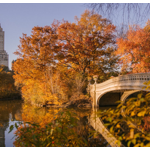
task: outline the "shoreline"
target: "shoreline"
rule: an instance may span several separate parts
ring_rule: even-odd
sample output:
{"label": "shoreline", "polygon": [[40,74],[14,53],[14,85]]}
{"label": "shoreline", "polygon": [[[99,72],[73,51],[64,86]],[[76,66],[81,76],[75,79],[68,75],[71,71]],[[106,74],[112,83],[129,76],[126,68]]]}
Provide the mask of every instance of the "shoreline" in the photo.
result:
{"label": "shoreline", "polygon": [[[31,102],[29,102],[30,104],[37,107],[41,107],[42,109],[42,107],[53,108],[76,108],[81,109],[79,108],[86,109],[91,109],[92,107],[92,101],[88,99],[81,99],[79,100],[73,100],[61,105],[51,104],[39,104]],[[24,101],[21,96],[16,96],[16,97],[0,98],[0,101],[8,101],[13,100],[11,101],[16,100]]]}
{"label": "shoreline", "polygon": [[18,97],[14,97],[8,98],[10,97],[6,98],[0,98],[0,101],[4,101],[15,100],[24,100],[20,97],[22,96],[16,96]]}
{"label": "shoreline", "polygon": [[61,105],[49,104],[44,104],[46,105],[40,104],[39,104],[31,102],[31,105],[38,107],[42,107],[55,108],[80,108],[78,109],[83,108],[87,108],[88,109],[92,108],[92,102],[88,99],[83,99],[79,100],[71,101]]}

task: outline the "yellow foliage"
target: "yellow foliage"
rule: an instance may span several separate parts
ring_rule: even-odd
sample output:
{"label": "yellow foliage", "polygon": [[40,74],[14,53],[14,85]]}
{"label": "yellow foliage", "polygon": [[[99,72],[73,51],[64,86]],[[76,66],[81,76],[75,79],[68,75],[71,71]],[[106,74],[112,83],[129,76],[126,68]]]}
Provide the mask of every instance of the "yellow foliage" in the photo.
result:
{"label": "yellow foliage", "polygon": [[144,116],[146,114],[146,110],[140,112],[136,115],[139,116]]}

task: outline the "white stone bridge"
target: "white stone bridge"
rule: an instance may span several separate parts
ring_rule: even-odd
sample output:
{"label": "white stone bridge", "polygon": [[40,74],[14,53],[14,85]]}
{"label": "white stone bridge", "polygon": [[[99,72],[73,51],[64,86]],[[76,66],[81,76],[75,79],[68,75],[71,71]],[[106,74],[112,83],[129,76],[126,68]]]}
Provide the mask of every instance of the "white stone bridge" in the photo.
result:
{"label": "white stone bridge", "polygon": [[[136,92],[142,91],[146,91],[146,90],[143,83],[150,80],[150,73],[138,73],[136,74],[132,74],[115,77],[104,82],[103,83],[90,85],[90,93],[93,98],[93,107],[103,106],[114,105],[116,101],[120,100],[123,102],[125,101],[128,96]],[[124,146],[122,145],[123,144],[119,145],[116,143],[117,139],[109,132],[99,117],[97,117],[97,112],[96,114],[97,108],[94,108],[93,114],[88,118],[89,123],[97,132],[101,133],[110,145],[111,146],[113,147]]]}
{"label": "white stone bridge", "polygon": [[144,84],[143,83],[150,80],[150,73],[139,73],[135,74],[132,74],[124,75],[116,77],[114,77],[104,82],[103,83],[90,85],[90,94],[92,98],[93,96],[93,107],[104,106],[113,105],[117,104],[115,102],[119,100],[124,101],[130,95],[136,92],[141,91],[141,90],[145,91],[147,90],[143,88],[144,86]]}

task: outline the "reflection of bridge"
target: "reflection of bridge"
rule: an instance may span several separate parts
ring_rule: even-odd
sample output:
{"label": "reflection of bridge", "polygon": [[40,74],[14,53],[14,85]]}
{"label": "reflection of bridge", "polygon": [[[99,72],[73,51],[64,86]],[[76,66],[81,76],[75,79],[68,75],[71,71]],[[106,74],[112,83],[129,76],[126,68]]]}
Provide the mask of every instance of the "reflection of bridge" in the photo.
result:
{"label": "reflection of bridge", "polygon": [[116,101],[121,100],[121,101],[125,101],[126,98],[133,93],[137,92],[141,90],[145,90],[146,91],[145,89],[141,89],[144,87],[143,83],[150,80],[150,73],[139,73],[135,74],[132,74],[115,77],[104,82],[103,83],[90,85],[90,94],[93,98],[94,99],[93,103],[93,107],[96,107],[100,105],[104,106],[109,105],[114,105]]}
{"label": "reflection of bridge", "polygon": [[92,114],[88,119],[88,121],[91,126],[105,138],[110,145],[110,146],[115,147],[121,146],[117,144],[117,139],[108,131],[99,117],[97,117],[97,112],[95,108],[95,112],[94,110]]}

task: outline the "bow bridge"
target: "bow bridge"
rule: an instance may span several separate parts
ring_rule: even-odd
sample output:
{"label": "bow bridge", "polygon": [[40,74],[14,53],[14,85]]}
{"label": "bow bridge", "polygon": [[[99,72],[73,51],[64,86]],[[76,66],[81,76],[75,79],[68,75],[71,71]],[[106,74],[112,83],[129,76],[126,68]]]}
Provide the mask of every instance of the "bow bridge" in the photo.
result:
{"label": "bow bridge", "polygon": [[143,91],[148,91],[142,87],[144,87],[144,85],[143,83],[150,80],[150,73],[135,73],[137,74],[121,75],[123,76],[114,77],[102,83],[98,84],[95,81],[95,84],[89,86],[90,94],[93,99],[93,107],[103,106],[116,105],[116,101],[121,100],[123,103],[127,97],[132,94],[138,92],[142,90]]}

